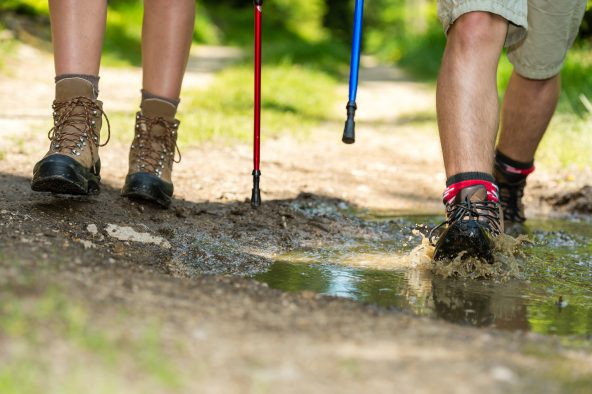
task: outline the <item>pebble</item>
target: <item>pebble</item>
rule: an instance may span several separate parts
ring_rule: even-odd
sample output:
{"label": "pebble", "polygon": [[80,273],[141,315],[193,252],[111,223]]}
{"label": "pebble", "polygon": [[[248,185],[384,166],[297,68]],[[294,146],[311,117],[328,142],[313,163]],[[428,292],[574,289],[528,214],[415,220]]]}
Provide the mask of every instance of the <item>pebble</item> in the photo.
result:
{"label": "pebble", "polygon": [[87,231],[94,236],[98,234],[98,229],[96,225],[94,224],[89,224],[87,227]]}

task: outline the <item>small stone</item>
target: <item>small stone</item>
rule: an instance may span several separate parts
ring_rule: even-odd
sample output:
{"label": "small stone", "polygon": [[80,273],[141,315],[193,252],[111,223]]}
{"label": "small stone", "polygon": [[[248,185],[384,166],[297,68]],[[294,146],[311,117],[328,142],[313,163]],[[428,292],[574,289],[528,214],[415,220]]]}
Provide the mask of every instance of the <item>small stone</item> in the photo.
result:
{"label": "small stone", "polygon": [[93,242],[86,240],[80,240],[79,242],[83,245],[85,249],[91,249],[96,248],[96,246]]}
{"label": "small stone", "polygon": [[87,225],[87,231],[94,236],[98,234],[98,229],[96,225],[94,224],[91,224]]}

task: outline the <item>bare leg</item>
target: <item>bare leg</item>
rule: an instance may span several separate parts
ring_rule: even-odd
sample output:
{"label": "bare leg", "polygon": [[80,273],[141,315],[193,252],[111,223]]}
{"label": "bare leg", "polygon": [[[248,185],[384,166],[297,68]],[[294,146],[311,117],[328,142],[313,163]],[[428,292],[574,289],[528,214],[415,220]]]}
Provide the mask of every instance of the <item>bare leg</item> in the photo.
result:
{"label": "bare leg", "polygon": [[502,114],[502,128],[498,148],[503,154],[514,160],[527,163],[533,161],[536,150],[544,134],[555,111],[560,92],[560,75],[544,80],[535,80],[524,78],[514,71],[504,98]]}
{"label": "bare leg", "polygon": [[460,17],[449,30],[447,43],[437,87],[437,103],[438,123],[447,177],[464,172],[481,172],[491,174],[492,170],[495,141],[499,123],[499,108],[496,78],[497,67],[508,28],[508,22],[499,16],[484,12],[471,12]]}
{"label": "bare leg", "polygon": [[188,58],[193,35],[195,11],[195,0],[145,0],[145,10],[142,37],[143,77],[143,89],[155,95],[175,100],[179,98],[183,78]]}
{"label": "bare leg", "polygon": [[83,74],[97,76],[99,72],[101,52],[103,44],[106,20],[107,0],[82,1],[78,0],[49,0],[56,75],[71,74]]}

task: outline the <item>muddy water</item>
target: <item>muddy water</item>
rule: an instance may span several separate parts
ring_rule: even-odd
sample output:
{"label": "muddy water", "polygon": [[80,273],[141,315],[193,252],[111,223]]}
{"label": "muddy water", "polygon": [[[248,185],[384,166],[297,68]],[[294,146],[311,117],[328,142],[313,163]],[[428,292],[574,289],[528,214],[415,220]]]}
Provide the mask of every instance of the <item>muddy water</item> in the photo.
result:
{"label": "muddy water", "polygon": [[256,279],[272,287],[286,291],[313,291],[321,294],[348,298],[362,302],[399,310],[413,314],[443,319],[458,324],[512,330],[533,331],[539,333],[592,338],[592,223],[579,221],[531,220],[523,230],[534,243],[520,246],[523,256],[517,259],[519,273],[509,280],[490,279],[486,280],[445,278],[438,274],[428,265],[419,264],[412,250],[422,241],[411,233],[418,223],[436,224],[440,218],[374,218],[374,222],[382,222],[393,235],[388,241],[364,242],[354,240],[331,248],[302,250],[279,256],[268,272],[255,275]]}

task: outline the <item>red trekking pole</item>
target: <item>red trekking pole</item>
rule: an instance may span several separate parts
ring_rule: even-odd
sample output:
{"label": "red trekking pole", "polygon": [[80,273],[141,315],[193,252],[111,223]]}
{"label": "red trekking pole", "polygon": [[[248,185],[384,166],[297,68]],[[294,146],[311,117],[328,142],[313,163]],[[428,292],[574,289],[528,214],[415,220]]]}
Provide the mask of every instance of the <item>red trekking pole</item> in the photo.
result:
{"label": "red trekking pole", "polygon": [[252,173],[253,177],[253,184],[251,200],[251,204],[254,209],[261,205],[261,195],[259,185],[261,173],[260,168],[260,146],[261,112],[261,49],[262,33],[261,35],[262,10],[263,0],[254,0],[255,24],[255,72],[254,117],[254,169]]}

